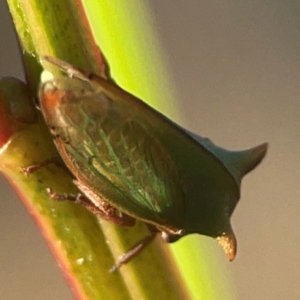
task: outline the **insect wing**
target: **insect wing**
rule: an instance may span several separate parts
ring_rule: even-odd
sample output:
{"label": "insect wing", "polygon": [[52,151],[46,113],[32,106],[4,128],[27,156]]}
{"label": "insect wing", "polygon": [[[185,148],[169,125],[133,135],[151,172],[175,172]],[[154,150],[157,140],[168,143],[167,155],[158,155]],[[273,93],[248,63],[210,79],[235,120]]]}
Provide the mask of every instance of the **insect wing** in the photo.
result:
{"label": "insect wing", "polygon": [[76,178],[93,193],[128,214],[151,223],[181,229],[184,213],[184,196],[183,181],[175,164],[166,149],[141,120],[137,121],[128,109],[124,109],[120,101],[116,101],[108,96],[97,83],[90,81],[83,81],[75,78],[59,77],[45,83],[41,86],[40,93],[41,108],[46,121],[54,136],[57,147],[63,159]]}

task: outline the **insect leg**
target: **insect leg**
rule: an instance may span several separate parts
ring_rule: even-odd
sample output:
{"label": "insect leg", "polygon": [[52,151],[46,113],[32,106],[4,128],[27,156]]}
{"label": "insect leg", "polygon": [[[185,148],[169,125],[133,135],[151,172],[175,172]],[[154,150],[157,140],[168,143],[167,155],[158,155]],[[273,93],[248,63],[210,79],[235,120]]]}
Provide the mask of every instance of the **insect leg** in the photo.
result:
{"label": "insect leg", "polygon": [[62,201],[73,201],[77,204],[83,205],[86,208],[91,212],[97,216],[103,219],[111,222],[117,225],[126,226],[133,226],[135,223],[135,219],[127,215],[120,212],[106,202],[102,200],[101,206],[97,206],[87,197],[80,193],[76,194],[70,194],[62,193],[64,194],[59,194],[55,192],[50,188],[48,188],[47,191],[53,200]]}
{"label": "insect leg", "polygon": [[40,163],[28,166],[29,167],[21,167],[21,171],[27,176],[46,166],[50,164],[54,164],[58,166],[59,167],[66,168],[63,162],[60,157],[53,157],[49,158]]}
{"label": "insect leg", "polygon": [[157,232],[153,231],[151,231],[151,233],[141,240],[136,244],[128,251],[119,257],[117,261],[114,266],[110,269],[110,272],[114,272],[115,271],[124,264],[125,264],[128,262],[137,255],[143,250],[153,241],[156,236]]}

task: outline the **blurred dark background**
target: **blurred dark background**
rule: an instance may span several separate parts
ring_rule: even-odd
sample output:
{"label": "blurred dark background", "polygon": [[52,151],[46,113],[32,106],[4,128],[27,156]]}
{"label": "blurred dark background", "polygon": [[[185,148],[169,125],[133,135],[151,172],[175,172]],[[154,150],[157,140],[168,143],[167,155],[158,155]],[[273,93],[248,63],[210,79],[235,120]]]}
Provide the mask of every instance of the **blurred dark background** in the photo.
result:
{"label": "blurred dark background", "polygon": [[[270,143],[269,153],[261,165],[243,181],[242,198],[233,216],[233,226],[239,242],[238,256],[235,261],[229,264],[239,299],[248,300],[265,300],[300,299],[299,222],[300,203],[299,198],[300,158],[299,120],[300,106],[300,1],[266,0],[183,1],[165,0],[149,0],[157,31],[163,47],[177,91],[180,113],[187,128],[204,136],[208,136],[219,145],[231,149],[243,149],[266,141]],[[0,177],[1,190],[0,213],[0,264],[0,299],[73,299],[40,234],[20,201],[4,179]],[[14,76],[19,78],[23,76],[15,35],[5,1],[0,0],[0,76]]]}

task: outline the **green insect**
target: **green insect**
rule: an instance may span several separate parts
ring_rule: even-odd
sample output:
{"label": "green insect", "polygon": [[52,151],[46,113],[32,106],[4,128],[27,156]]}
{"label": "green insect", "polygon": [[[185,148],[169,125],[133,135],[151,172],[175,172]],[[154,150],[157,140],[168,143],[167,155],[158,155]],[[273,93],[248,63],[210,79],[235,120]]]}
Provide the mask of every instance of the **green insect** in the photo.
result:
{"label": "green insect", "polygon": [[239,199],[241,177],[252,169],[259,163],[266,153],[267,145],[263,144],[250,150],[235,152],[226,151],[216,146],[208,140],[191,133],[173,122],[166,117],[120,87],[112,81],[96,75],[83,72],[64,62],[52,57],[44,57],[45,60],[55,65],[69,76],[55,77],[41,84],[39,95],[40,107],[61,157],[75,178],[74,182],[82,193],[75,195],[59,195],[51,190],[48,191],[54,199],[73,200],[84,205],[97,215],[116,224],[132,226],[136,219],[146,222],[152,233],[135,246],[118,260],[113,270],[130,260],[159,233],[166,242],[173,242],[188,234],[197,233],[216,238],[223,247],[231,261],[236,255],[236,240],[230,224],[230,217]]}

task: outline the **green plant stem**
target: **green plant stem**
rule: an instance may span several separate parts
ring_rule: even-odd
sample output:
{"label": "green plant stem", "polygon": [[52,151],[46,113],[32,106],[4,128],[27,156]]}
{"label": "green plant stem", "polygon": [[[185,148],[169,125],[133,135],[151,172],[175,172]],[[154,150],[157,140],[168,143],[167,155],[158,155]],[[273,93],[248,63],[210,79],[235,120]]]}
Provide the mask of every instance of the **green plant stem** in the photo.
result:
{"label": "green plant stem", "polygon": [[[135,228],[120,228],[105,222],[106,231],[111,231],[108,239],[104,236],[97,218],[83,208],[72,203],[57,203],[52,201],[44,190],[48,187],[52,187],[57,192],[77,192],[72,183],[72,179],[68,172],[55,166],[46,167],[27,177],[20,171],[20,166],[26,166],[43,161],[48,158],[58,155],[53,145],[52,140],[40,116],[36,116],[35,121],[24,124],[18,120],[13,120],[18,124],[17,129],[12,135],[8,144],[3,145],[0,160],[0,169],[19,192],[25,204],[41,229],[51,249],[62,267],[75,294],[78,299],[182,299],[187,297],[188,292],[176,269],[172,260],[158,242],[153,243],[144,253],[113,274],[107,272],[114,263],[116,255],[121,254],[144,235],[146,231],[142,224],[138,224]],[[80,2],[55,0],[51,1],[41,0],[32,1],[10,0],[8,2],[21,45],[28,87],[32,95],[36,94],[41,69],[40,56],[46,54],[61,58],[81,68],[99,73],[105,73],[105,65],[87,25]],[[16,97],[9,97],[4,101],[16,101]],[[11,119],[15,117],[12,112]]]}

